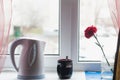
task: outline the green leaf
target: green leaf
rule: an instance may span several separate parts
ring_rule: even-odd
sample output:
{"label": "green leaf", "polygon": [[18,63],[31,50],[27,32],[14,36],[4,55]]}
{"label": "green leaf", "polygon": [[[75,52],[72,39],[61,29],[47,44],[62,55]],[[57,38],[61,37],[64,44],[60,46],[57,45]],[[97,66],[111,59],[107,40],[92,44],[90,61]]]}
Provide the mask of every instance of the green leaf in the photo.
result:
{"label": "green leaf", "polygon": [[95,44],[99,46],[100,47],[101,47],[99,43],[95,42]]}

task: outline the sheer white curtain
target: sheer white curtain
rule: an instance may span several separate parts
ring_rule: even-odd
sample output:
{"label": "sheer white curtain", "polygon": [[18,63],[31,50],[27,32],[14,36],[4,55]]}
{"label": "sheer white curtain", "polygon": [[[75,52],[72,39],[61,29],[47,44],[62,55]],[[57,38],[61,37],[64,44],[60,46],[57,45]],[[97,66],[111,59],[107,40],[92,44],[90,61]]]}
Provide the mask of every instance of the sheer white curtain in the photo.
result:
{"label": "sheer white curtain", "polygon": [[116,52],[115,58],[115,62],[114,71],[113,80],[120,80],[119,73],[120,73],[118,68],[117,65],[119,65],[118,62],[119,59],[118,58],[120,46],[120,0],[108,0],[109,6],[110,11],[112,20],[113,20],[114,26],[118,34],[118,40]]}
{"label": "sheer white curtain", "polygon": [[111,17],[113,21],[114,27],[115,27],[117,32],[119,32],[120,28],[120,0],[108,0],[109,8],[110,9]]}
{"label": "sheer white curtain", "polygon": [[6,55],[5,57],[6,52],[7,54],[6,48],[7,50],[8,38],[10,30],[11,22],[12,8],[12,0],[0,0],[0,72],[1,72],[4,65]]}

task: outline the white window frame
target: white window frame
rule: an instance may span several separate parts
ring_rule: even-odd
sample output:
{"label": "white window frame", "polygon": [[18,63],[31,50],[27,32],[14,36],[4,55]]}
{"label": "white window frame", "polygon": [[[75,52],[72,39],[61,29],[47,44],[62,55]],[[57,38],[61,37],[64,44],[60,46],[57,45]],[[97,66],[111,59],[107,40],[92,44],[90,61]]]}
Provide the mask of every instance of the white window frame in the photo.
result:
{"label": "white window frame", "polygon": [[46,69],[52,70],[56,70],[57,62],[58,59],[61,59],[67,57],[65,56],[69,56],[70,59],[71,57],[71,8],[72,2],[71,1],[73,0],[60,0],[60,21],[59,19],[60,23],[59,21],[60,25],[59,24],[60,28],[60,32],[59,30],[60,33],[59,38],[60,38],[59,42],[60,42],[59,48],[58,52],[59,50],[60,56],[45,56],[45,65]]}
{"label": "white window frame", "polygon": [[100,62],[86,62],[78,61],[79,55],[79,33],[80,27],[79,29],[80,25],[80,20],[79,19],[80,13],[79,9],[80,11],[80,6],[79,2],[80,4],[80,0],[72,0],[73,5],[72,8],[73,8],[71,12],[72,12],[71,27],[71,46],[72,44],[71,49],[71,53],[74,65],[74,69],[76,70],[80,70],[91,71],[89,70],[96,71],[100,71],[101,67],[100,69]]}
{"label": "white window frame", "polygon": [[60,36],[61,40],[59,41],[61,41],[60,50],[59,50],[61,55],[58,57],[50,57],[48,58],[47,56],[45,60],[49,60],[45,63],[49,64],[51,64],[46,67],[52,67],[47,69],[55,68],[57,64],[57,60],[61,58],[65,58],[65,56],[69,56],[69,58],[71,58],[73,60],[74,70],[85,70],[100,71],[101,67],[100,69],[100,62],[78,62],[79,46],[79,25],[80,27],[79,23],[80,25],[79,20],[79,13],[80,15],[79,11],[80,3],[79,5],[80,1],[79,3],[80,0],[60,0],[61,6],[60,13],[61,11],[60,15],[61,15],[60,21],[61,21],[60,23],[61,29],[60,33],[61,32]]}
{"label": "white window frame", "polygon": [[[60,0],[60,23],[59,21],[60,25],[59,23],[60,28],[59,32],[60,32],[59,38],[60,38],[59,42],[60,42],[59,50],[58,50],[60,54],[59,56],[45,56],[45,70],[56,70],[57,64],[57,60],[63,58],[65,58],[65,56],[69,56],[69,58],[73,60],[73,64],[74,70],[100,70],[100,62],[78,62],[79,44],[79,0]],[[6,67],[10,67],[11,63],[10,57],[8,54],[8,57],[6,61]],[[15,57],[17,61],[15,62],[19,63],[19,55],[15,55],[17,56]]]}

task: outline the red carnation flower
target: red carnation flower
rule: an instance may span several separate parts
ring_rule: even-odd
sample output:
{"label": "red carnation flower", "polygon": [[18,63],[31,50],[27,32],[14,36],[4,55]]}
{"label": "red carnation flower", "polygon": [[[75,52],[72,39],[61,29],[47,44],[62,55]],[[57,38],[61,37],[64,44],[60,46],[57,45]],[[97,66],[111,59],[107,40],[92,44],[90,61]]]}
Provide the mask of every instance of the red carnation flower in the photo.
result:
{"label": "red carnation flower", "polygon": [[87,29],[85,31],[85,37],[88,38],[92,37],[97,31],[97,28],[96,27],[92,25],[92,26],[87,27]]}
{"label": "red carnation flower", "polygon": [[[93,36],[96,40],[96,42],[97,40],[96,45],[99,46],[102,51],[104,57],[109,67],[111,66],[108,60],[107,59],[107,58],[104,52],[103,47],[100,43],[96,35],[94,34],[97,32],[97,28],[96,27],[92,25],[92,26],[87,27],[84,32],[85,32],[85,37],[88,38],[92,37]],[[111,70],[113,73],[112,67]]]}

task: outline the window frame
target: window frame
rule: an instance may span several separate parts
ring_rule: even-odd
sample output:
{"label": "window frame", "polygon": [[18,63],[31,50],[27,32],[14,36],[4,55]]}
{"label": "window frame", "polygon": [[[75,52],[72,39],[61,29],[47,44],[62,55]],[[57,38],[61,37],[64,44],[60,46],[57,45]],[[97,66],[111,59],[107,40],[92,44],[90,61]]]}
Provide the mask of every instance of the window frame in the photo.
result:
{"label": "window frame", "polygon": [[58,56],[45,56],[45,66],[46,70],[56,70],[57,62],[58,59],[61,59],[66,57],[67,55],[70,59],[71,57],[71,23],[70,25],[71,21],[71,3],[72,5],[71,1],[73,0],[59,0],[60,2],[60,10],[59,8],[60,12],[59,15],[60,13],[59,22],[60,20],[59,25],[59,35],[60,33],[59,38],[59,50],[58,50],[60,55]]}
{"label": "window frame", "polygon": [[61,5],[60,10],[60,29],[61,27],[60,32],[60,56],[54,57],[55,58],[51,57],[46,57],[46,61],[48,58],[49,62],[46,64],[52,63],[54,63],[46,67],[50,67],[48,69],[55,68],[57,64],[57,60],[63,58],[65,58],[65,56],[69,56],[69,58],[73,60],[74,70],[83,70],[83,71],[85,70],[100,71],[101,67],[100,66],[100,62],[86,62],[78,61],[79,51],[79,25],[80,27],[79,20],[80,22],[79,17],[80,3],[79,1],[81,0],[60,0]]}
{"label": "window frame", "polygon": [[72,32],[71,30],[72,34],[71,32],[71,46],[72,44],[71,49],[71,54],[73,61],[74,65],[74,69],[77,70],[81,70],[88,71],[92,70],[93,71],[100,71],[101,67],[99,66],[101,65],[100,62],[95,62],[97,61],[93,62],[87,62],[83,61],[85,62],[79,61],[78,62],[79,58],[78,60],[79,56],[79,53],[80,55],[79,50],[79,39],[80,41],[79,37],[80,21],[79,16],[80,18],[80,0],[72,0],[73,2],[72,1],[73,5],[72,8],[73,8],[71,12],[72,12],[71,27]]}
{"label": "window frame", "polygon": [[[59,34],[61,34],[57,37],[59,37],[59,50],[58,50],[60,55],[55,55],[51,56],[47,55],[44,57],[45,62],[44,67],[45,65],[45,70],[48,71],[56,70],[57,64],[57,60],[62,58],[66,58],[64,57],[69,56],[69,58],[73,60],[74,71],[75,70],[90,70],[99,71],[100,69],[100,62],[78,62],[79,44],[79,25],[80,27],[79,22],[79,13],[80,15],[79,11],[80,5],[79,7],[80,3],[79,5],[80,1],[79,3],[80,0],[59,0],[60,5],[60,9],[59,9],[60,11],[59,16],[60,14],[59,19],[60,19],[59,26]],[[11,68],[11,67],[13,68],[10,58],[9,54],[7,57],[8,57],[6,61],[5,67],[8,68],[8,67]],[[19,56],[21,55],[17,55],[15,56],[16,62],[18,65],[19,63]]]}

